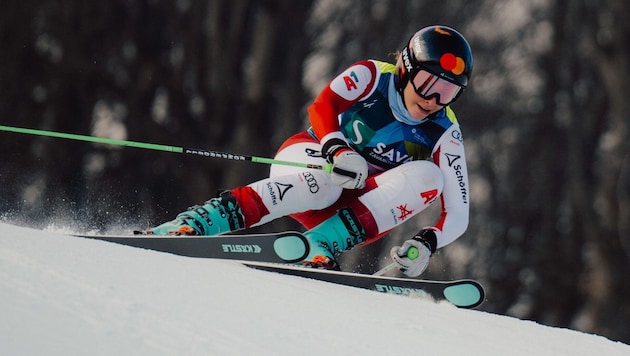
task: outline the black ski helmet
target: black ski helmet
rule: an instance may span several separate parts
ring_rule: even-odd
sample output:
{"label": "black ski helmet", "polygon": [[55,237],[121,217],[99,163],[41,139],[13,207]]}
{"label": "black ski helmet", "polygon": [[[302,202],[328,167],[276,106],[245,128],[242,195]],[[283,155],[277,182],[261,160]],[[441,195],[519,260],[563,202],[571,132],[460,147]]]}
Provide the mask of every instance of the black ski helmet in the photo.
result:
{"label": "black ski helmet", "polygon": [[401,93],[410,79],[415,77],[418,72],[423,69],[450,82],[465,88],[468,84],[473,69],[473,60],[471,48],[465,38],[459,32],[447,26],[435,25],[423,28],[416,32],[410,39],[407,44],[402,50],[398,59],[397,68],[398,73],[396,83],[396,87]]}

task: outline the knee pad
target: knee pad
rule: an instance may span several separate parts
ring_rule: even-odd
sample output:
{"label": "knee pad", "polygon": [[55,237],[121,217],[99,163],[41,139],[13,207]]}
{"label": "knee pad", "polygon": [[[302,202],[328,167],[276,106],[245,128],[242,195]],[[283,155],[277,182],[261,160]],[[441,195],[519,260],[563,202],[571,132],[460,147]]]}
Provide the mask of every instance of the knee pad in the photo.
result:
{"label": "knee pad", "polygon": [[444,180],[443,175],[439,167],[430,161],[421,160],[409,162],[385,172],[375,178],[375,180],[378,186],[401,184],[406,184],[412,187],[414,192],[421,192],[431,190],[437,190],[439,195],[443,191]]}
{"label": "knee pad", "polygon": [[441,170],[434,163],[427,161],[412,161],[385,172],[374,178],[377,187],[358,198],[372,214],[380,232],[387,231],[401,224],[409,218],[416,215],[425,209],[438,199],[443,190],[444,180]]}

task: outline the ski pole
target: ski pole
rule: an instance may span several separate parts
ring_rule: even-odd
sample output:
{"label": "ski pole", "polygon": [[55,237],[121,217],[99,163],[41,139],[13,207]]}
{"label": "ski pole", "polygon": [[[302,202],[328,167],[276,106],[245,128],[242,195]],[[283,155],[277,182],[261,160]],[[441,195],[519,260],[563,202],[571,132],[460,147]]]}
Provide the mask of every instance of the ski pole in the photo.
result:
{"label": "ski pole", "polygon": [[373,275],[376,276],[382,276],[384,275],[391,270],[394,270],[392,269],[396,268],[397,264],[396,262],[392,262],[380,270],[374,273]]}
{"label": "ski pole", "polygon": [[279,160],[268,158],[252,156],[202,149],[188,148],[124,140],[103,138],[91,136],[73,134],[42,130],[6,126],[0,125],[0,131],[4,131],[18,133],[42,136],[61,138],[105,144],[140,148],[163,151],[195,155],[213,158],[217,158],[241,161],[249,161],[257,163],[272,164],[291,166],[314,169],[318,169],[330,173],[332,169],[332,164],[320,165],[298,162]]}
{"label": "ski pole", "polygon": [[[376,276],[383,276],[383,275],[399,266],[397,262],[392,262],[380,270],[374,273],[373,275]],[[415,260],[418,256],[419,252],[417,248],[412,246],[408,249],[407,253],[407,257],[411,260]]]}

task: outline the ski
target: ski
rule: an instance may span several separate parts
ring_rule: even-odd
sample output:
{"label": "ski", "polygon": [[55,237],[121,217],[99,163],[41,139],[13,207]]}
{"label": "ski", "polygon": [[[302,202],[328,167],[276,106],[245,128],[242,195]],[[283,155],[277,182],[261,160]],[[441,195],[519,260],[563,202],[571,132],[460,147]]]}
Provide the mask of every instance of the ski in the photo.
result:
{"label": "ski", "polygon": [[300,261],[307,257],[309,250],[308,242],[300,232],[283,232],[281,233],[237,235],[230,235],[199,237],[185,237],[142,235],[124,235],[120,236],[108,235],[82,235],[74,234],[73,236],[92,239],[107,242],[190,257],[253,261],[258,262],[293,263]]}
{"label": "ski", "polygon": [[449,281],[421,280],[370,275],[335,271],[269,263],[243,262],[248,267],[260,270],[307,278],[322,281],[386,293],[424,297],[429,297],[436,301],[447,301],[460,308],[474,308],[482,304],[485,299],[485,292],[481,284],[476,281],[468,279]]}
{"label": "ski", "polygon": [[143,235],[89,235],[73,234],[73,236],[189,257],[237,260],[249,268],[302,277],[386,293],[416,296],[429,297],[436,301],[447,301],[458,307],[465,308],[473,308],[478,306],[485,300],[485,293],[482,285],[473,280],[439,281],[388,277],[308,268],[290,264],[300,262],[309,255],[309,245],[302,233],[290,231],[279,233],[186,237]]}

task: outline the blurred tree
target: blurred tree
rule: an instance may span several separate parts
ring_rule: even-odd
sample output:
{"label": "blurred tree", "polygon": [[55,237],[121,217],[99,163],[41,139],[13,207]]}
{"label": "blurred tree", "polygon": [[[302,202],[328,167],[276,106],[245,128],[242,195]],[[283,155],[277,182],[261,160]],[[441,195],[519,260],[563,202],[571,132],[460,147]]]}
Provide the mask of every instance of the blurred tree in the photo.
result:
{"label": "blurred tree", "polygon": [[578,72],[570,92],[577,108],[583,115],[573,122],[581,131],[582,142],[575,140],[576,158],[582,158],[569,180],[574,185],[572,193],[579,198],[574,200],[576,235],[584,234],[585,242],[582,252],[585,263],[581,281],[586,299],[581,312],[576,319],[576,327],[619,339],[628,338],[627,323],[630,318],[630,309],[626,303],[630,294],[630,257],[628,230],[623,231],[630,215],[628,200],[630,181],[628,177],[628,157],[630,153],[630,105],[626,97],[630,90],[628,65],[630,61],[630,25],[627,21],[630,9],[626,1],[610,0],[595,4],[587,1],[581,6],[576,6],[580,11],[570,32],[577,28],[581,29],[580,37],[574,40],[582,59],[594,67],[592,71]]}

